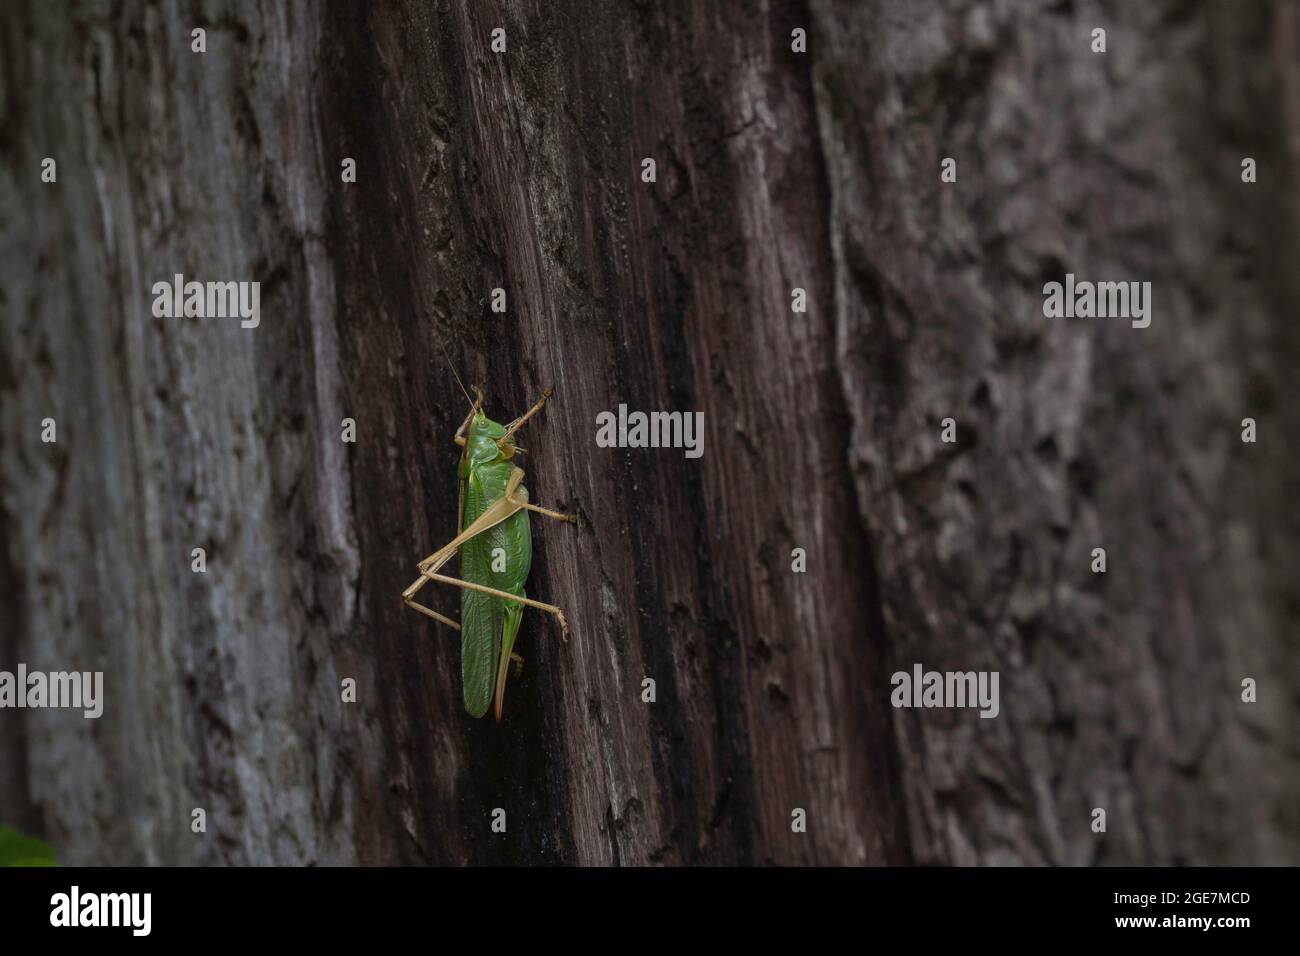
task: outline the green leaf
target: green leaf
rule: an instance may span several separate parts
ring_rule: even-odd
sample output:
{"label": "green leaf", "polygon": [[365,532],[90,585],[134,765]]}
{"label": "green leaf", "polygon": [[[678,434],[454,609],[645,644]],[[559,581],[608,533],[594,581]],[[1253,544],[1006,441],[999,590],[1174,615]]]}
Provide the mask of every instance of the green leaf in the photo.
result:
{"label": "green leaf", "polygon": [[37,839],[25,836],[9,827],[0,825],[0,866],[9,867],[43,867],[56,865],[53,852],[49,845]]}

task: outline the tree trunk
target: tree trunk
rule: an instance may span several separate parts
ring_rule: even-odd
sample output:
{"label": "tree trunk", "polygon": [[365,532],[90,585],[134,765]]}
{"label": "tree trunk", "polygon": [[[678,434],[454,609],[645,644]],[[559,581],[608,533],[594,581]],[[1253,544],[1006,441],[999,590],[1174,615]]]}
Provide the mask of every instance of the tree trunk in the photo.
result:
{"label": "tree trunk", "polygon": [[[48,836],[63,863],[1300,863],[1297,655],[1300,464],[1290,455],[1300,413],[1284,394],[1300,356],[1296,162],[1300,157],[1300,19],[1294,6],[1226,3],[639,3],[147,4],[128,1],[81,9],[28,1],[3,20],[0,354],[0,669],[104,670],[105,708],[97,722],[70,710],[0,710],[0,819]],[[451,367],[507,422],[552,384],[556,396],[520,435],[532,502],[580,515],[578,527],[535,516],[529,596],[564,608],[571,641],[544,615],[526,611],[502,724],[469,718],[461,703],[459,637],[402,605],[417,562],[456,534],[456,429],[467,409]],[[1083,279],[1151,281],[1153,322],[1044,318],[1042,285],[1069,272]],[[925,669],[1000,672],[1000,713],[891,708],[891,673]],[[703,412],[705,451],[598,447],[596,417],[619,408]],[[259,280],[262,323],[153,315],[154,282]],[[431,584],[421,596],[455,616],[459,592]],[[940,181],[942,158],[957,159],[957,183]],[[1258,442],[1239,440],[1244,417],[1258,420]],[[1241,182],[1245,156],[1258,161],[1259,183]],[[1107,29],[1107,53],[1089,49],[1093,28]],[[42,158],[57,160],[57,182],[41,183]],[[1258,681],[1258,703],[1242,702],[1242,679]]]}

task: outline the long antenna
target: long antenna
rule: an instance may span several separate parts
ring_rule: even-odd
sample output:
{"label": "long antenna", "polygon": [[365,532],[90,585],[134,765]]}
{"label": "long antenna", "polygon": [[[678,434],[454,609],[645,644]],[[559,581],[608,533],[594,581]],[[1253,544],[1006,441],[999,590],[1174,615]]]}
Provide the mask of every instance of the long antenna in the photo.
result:
{"label": "long antenna", "polygon": [[448,354],[439,336],[437,340],[439,348],[442,353],[447,364],[463,394],[464,394],[468,403],[472,406],[475,404],[459,377],[453,365],[450,361]]}

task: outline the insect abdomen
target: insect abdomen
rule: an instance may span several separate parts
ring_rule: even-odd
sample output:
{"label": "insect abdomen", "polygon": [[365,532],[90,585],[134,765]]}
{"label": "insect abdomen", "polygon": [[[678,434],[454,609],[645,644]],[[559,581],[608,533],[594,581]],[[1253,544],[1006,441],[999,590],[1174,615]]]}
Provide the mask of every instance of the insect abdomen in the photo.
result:
{"label": "insect abdomen", "polygon": [[[466,588],[462,593],[461,604],[463,697],[466,709],[472,716],[479,717],[486,713],[492,699],[501,650],[505,616],[505,600]],[[521,510],[497,525],[467,541],[460,550],[460,571],[462,579],[522,596],[531,562],[531,534],[527,511]],[[508,461],[472,467],[466,481],[462,527],[466,527],[504,494],[506,483],[514,467]]]}

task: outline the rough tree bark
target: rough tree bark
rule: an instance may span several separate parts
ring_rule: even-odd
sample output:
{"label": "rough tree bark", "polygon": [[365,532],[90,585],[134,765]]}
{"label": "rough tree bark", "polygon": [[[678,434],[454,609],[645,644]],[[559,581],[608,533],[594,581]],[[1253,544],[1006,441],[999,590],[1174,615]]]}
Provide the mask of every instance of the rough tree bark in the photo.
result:
{"label": "rough tree bark", "polygon": [[[1297,660],[1297,410],[1284,393],[1299,354],[1295,160],[1300,157],[1300,19],[1293,5],[1081,2],[653,3],[124,3],[19,5],[2,30],[0,377],[0,667],[104,669],[108,698],[99,722],[58,710],[0,711],[0,817],[49,836],[65,862],[969,863],[1300,862]],[[442,350],[466,379],[484,384],[494,418],[515,416],[549,383],[557,394],[524,441],[532,500],[581,515],[580,528],[537,521],[531,593],[565,608],[574,639],[527,613],[519,644],[527,663],[498,726],[462,712],[457,639],[400,604],[416,561],[455,534],[455,429],[465,409]],[[1001,715],[890,709],[889,674],[913,665],[1002,673]],[[1065,274],[1153,281],[1154,323],[1043,319],[1042,283]],[[619,405],[704,412],[705,456],[594,446],[595,415]],[[262,324],[152,317],[150,286],[174,275],[262,282]],[[492,808],[507,809],[508,838],[488,833]],[[958,159],[959,183],[939,182],[942,157]],[[1239,702],[1245,676],[1260,681],[1259,704]],[[1245,416],[1259,419],[1260,442],[1239,442]],[[1258,159],[1260,183],[1239,181],[1245,155]],[[960,423],[956,446],[938,441],[945,416]],[[509,295],[504,318],[486,307],[495,286]],[[342,678],[358,680],[359,703],[340,703]],[[57,184],[39,183],[43,157],[58,160]],[[1094,26],[1109,30],[1105,56],[1089,51]],[[191,548],[207,549],[209,572],[190,572]],[[1108,549],[1108,574],[1089,571],[1095,546]],[[641,158],[657,159],[658,182],[640,182]],[[1108,834],[1089,830],[1096,806],[1108,808]],[[792,288],[808,291],[808,314],[791,313]],[[208,834],[190,832],[193,807],[207,810]],[[58,444],[40,442],[44,417],[58,421]],[[357,444],[340,442],[342,418],[357,420]],[[207,29],[207,53],[190,52],[192,28]],[[808,53],[791,52],[793,28],[808,29]],[[358,183],[339,181],[344,157],[357,160]],[[807,574],[790,572],[794,547],[807,549]],[[791,832],[791,809],[807,810],[808,833]],[[641,702],[642,677],[657,680],[657,702]]]}

